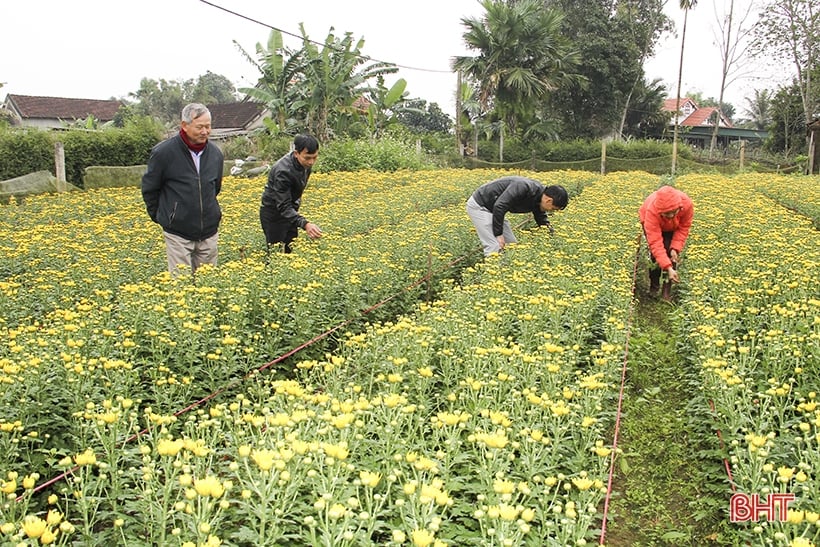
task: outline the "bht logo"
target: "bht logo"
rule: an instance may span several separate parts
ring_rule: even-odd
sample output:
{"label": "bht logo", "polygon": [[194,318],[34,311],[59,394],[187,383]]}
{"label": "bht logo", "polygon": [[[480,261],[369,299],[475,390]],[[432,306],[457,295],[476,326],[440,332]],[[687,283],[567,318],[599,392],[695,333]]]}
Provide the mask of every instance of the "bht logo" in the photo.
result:
{"label": "bht logo", "polygon": [[788,505],[795,500],[795,495],[791,493],[772,493],[762,498],[756,494],[737,493],[732,495],[730,502],[730,521],[735,522],[758,521],[762,513],[767,521],[786,521],[788,514]]}

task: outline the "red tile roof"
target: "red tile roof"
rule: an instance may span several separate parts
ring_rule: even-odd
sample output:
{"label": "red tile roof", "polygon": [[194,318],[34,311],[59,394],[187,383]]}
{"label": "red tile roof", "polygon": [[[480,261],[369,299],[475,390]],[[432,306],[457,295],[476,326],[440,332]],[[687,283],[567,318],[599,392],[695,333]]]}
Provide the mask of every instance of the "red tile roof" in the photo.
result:
{"label": "red tile roof", "polygon": [[717,109],[713,107],[704,107],[695,111],[683,120],[679,122],[681,126],[691,126],[710,125],[705,123]]}
{"label": "red tile roof", "polygon": [[[684,114],[685,106],[688,102],[694,110],[689,115],[678,122],[680,126],[692,127],[712,124],[706,123],[712,114],[718,110],[716,107],[698,107],[696,103],[690,98],[682,97],[680,101],[681,116]],[[670,98],[665,100],[662,110],[674,113],[676,109],[677,98]],[[729,128],[733,127],[732,123],[723,115],[722,125]]]}
{"label": "red tile roof", "polygon": [[24,119],[51,119],[74,120],[84,119],[91,115],[98,120],[104,122],[112,120],[123,103],[118,100],[102,100],[15,95],[9,94],[6,99]]}
{"label": "red tile roof", "polygon": [[[676,109],[677,99],[675,98],[666,98],[664,102],[662,110],[672,112],[674,113]],[[687,102],[692,100],[688,97],[680,97],[680,108],[682,109]],[[697,108],[693,101],[692,101],[693,107]]]}

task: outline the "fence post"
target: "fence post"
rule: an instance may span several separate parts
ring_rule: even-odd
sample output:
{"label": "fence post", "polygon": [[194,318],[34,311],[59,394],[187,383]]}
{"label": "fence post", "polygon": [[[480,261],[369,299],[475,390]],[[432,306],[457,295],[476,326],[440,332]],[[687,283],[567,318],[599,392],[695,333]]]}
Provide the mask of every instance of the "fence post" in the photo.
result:
{"label": "fence post", "polygon": [[601,175],[605,175],[606,173],[606,142],[607,141],[603,140],[601,142],[602,146],[601,157]]}
{"label": "fence post", "polygon": [[745,140],[741,140],[740,145],[739,168],[740,171],[742,172],[744,168],[745,150],[746,146],[746,142]]}
{"label": "fence post", "polygon": [[57,181],[57,191],[62,192],[66,191],[65,159],[64,144],[59,141],[55,143],[55,174]]}

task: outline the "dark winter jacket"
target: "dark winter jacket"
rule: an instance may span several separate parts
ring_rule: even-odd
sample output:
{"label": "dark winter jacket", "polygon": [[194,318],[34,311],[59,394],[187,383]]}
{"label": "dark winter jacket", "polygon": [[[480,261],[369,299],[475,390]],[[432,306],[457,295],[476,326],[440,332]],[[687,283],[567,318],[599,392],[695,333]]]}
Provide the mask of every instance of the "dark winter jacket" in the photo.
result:
{"label": "dark winter jacket", "polygon": [[472,196],[478,205],[485,208],[493,213],[493,220],[492,227],[494,236],[498,237],[503,234],[503,224],[506,213],[532,213],[536,223],[540,226],[549,226],[549,221],[547,215],[541,208],[541,201],[545,187],[541,183],[528,178],[517,176],[507,176],[487,183],[476,189]]}
{"label": "dark winter jacket", "polygon": [[290,152],[278,160],[271,169],[268,177],[268,181],[263,192],[261,200],[262,206],[268,208],[274,212],[274,222],[285,224],[294,224],[303,230],[308,221],[298,212],[301,202],[301,198],[306,187],[312,170],[302,166],[292,152]]}
{"label": "dark winter jacket", "polygon": [[151,152],[146,171],[142,179],[142,194],[149,217],[167,232],[194,241],[202,241],[217,233],[222,214],[217,198],[221,189],[224,164],[223,154],[215,144],[209,142],[200,157],[200,169],[198,173],[188,147],[178,134],[156,145]]}

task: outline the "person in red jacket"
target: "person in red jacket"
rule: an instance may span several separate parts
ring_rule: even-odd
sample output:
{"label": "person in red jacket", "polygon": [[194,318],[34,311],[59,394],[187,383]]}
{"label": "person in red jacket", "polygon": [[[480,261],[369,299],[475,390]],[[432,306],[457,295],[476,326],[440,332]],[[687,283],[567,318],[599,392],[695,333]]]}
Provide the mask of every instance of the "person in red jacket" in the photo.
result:
{"label": "person in red jacket", "polygon": [[640,219],[651,255],[652,261],[657,263],[657,267],[650,268],[650,293],[654,295],[660,290],[661,270],[666,271],[670,281],[676,283],[680,281],[677,266],[692,224],[694,213],[693,201],[683,192],[667,185],[650,194],[644,201],[639,210]]}

